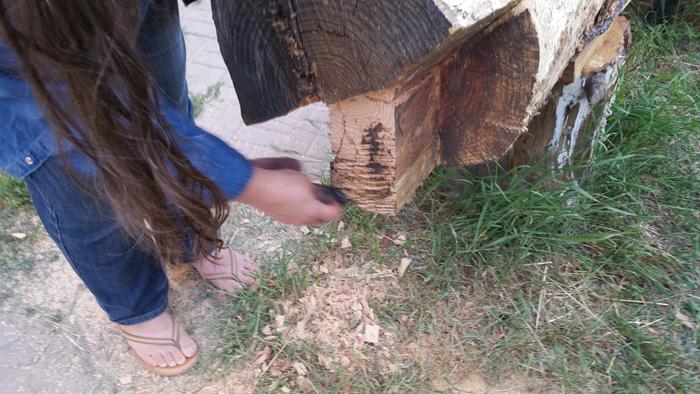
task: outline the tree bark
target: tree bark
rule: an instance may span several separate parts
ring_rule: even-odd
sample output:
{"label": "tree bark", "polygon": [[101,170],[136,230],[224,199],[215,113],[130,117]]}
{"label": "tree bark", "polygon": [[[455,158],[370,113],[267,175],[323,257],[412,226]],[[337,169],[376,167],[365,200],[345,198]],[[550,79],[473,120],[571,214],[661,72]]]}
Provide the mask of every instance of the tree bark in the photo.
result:
{"label": "tree bark", "polygon": [[220,47],[241,103],[243,119],[247,124],[261,122],[282,115],[300,106],[319,100],[332,103],[357,95],[387,87],[403,74],[410,74],[415,68],[436,62],[453,47],[486,27],[497,18],[513,8],[518,0],[481,0],[478,7],[465,4],[463,0],[380,0],[376,1],[278,0],[237,1],[212,0],[212,8]]}

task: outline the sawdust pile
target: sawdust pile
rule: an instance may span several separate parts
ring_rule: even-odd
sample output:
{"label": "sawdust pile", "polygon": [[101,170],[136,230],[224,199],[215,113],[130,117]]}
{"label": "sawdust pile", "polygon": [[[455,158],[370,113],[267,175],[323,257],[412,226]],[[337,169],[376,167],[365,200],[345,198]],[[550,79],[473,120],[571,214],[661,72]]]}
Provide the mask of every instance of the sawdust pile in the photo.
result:
{"label": "sawdust pile", "polygon": [[[314,273],[321,277],[320,284],[309,286],[298,299],[280,300],[277,315],[271,316],[272,322],[260,330],[267,340],[281,340],[281,347],[274,350],[267,346],[257,354],[253,365],[259,368],[253,373],[258,383],[266,375],[273,379],[268,391],[279,389],[285,392],[318,392],[325,382],[316,380],[310,370],[317,366],[333,373],[343,370],[352,375],[360,374],[394,376],[419,366],[421,370],[419,380],[433,392],[442,393],[454,392],[481,393],[488,385],[478,369],[477,351],[464,340],[475,328],[479,319],[471,300],[458,297],[439,301],[429,307],[438,319],[434,323],[432,332],[416,336],[405,334],[416,324],[410,316],[400,314],[396,321],[388,319],[377,311],[405,301],[412,293],[399,278],[400,265],[390,268],[370,262],[362,265],[349,264],[344,258],[335,256],[313,266]],[[528,392],[528,381],[508,378],[504,384],[496,386],[516,393]],[[285,347],[304,344],[305,356],[286,357]],[[399,386],[390,386],[384,392],[393,393],[402,392]]]}
{"label": "sawdust pile", "polygon": [[[287,341],[303,341],[314,344],[320,353],[317,355],[319,364],[330,371],[340,366],[351,372],[358,369],[379,367],[384,373],[395,373],[399,371],[399,367],[393,363],[390,351],[394,346],[397,335],[392,327],[381,326],[371,305],[379,305],[389,294],[401,291],[396,274],[393,270],[377,267],[371,263],[363,267],[353,266],[346,268],[330,269],[327,280],[322,286],[316,285],[310,286],[301,298],[295,301],[285,301],[282,305],[283,315],[276,316],[273,324],[262,331],[267,334],[282,333]],[[327,265],[320,269],[327,272]]]}

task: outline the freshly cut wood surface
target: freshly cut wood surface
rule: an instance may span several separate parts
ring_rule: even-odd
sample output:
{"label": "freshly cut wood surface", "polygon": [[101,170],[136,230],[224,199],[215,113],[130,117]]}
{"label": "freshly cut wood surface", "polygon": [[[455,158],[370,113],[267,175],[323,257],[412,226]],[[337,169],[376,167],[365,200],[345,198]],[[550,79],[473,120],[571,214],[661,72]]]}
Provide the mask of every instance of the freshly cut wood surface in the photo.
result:
{"label": "freshly cut wood surface", "polygon": [[439,75],[435,72],[413,81],[411,85],[399,85],[355,97],[331,105],[331,137],[332,149],[335,159],[331,166],[331,180],[333,184],[343,189],[350,199],[371,211],[393,215],[411,198],[412,194],[439,161],[439,139],[435,137],[438,124],[439,107],[433,104],[439,100]]}
{"label": "freshly cut wood surface", "polygon": [[628,20],[623,17],[619,17],[613,22],[608,30],[604,33],[592,40],[570,64],[562,78],[565,82],[570,83],[582,76],[588,76],[593,73],[604,70],[607,66],[613,63],[617,57],[625,54],[625,48],[629,46],[631,35],[631,28]]}

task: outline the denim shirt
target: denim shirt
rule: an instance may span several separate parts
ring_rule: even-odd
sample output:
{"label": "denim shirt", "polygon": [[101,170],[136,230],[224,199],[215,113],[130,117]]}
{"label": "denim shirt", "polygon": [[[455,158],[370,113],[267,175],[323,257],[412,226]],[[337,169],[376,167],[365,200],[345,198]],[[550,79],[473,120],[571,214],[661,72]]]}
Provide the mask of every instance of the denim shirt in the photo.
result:
{"label": "denim shirt", "polygon": [[[148,7],[149,0],[142,0],[144,4],[144,16],[140,24],[138,46],[158,84],[163,97],[159,99],[162,113],[179,137],[181,150],[203,174],[219,185],[227,198],[232,199],[242,192],[252,173],[252,168],[248,160],[216,137],[201,129],[194,123],[185,80],[185,47],[177,13],[176,3],[172,1],[173,11],[166,14],[162,8]],[[31,88],[20,76],[15,55],[0,41],[0,171],[22,178],[34,171],[51,156],[58,154],[57,143],[51,126],[45,119],[42,111],[34,99]],[[70,152],[69,162],[77,171],[91,175],[95,170],[91,162],[76,152]]]}

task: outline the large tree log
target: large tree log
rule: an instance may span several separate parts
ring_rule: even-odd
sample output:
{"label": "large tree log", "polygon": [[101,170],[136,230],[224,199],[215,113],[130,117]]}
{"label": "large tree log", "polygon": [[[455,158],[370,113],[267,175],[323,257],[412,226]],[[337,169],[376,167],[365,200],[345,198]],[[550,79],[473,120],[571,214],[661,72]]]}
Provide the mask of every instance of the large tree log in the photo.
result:
{"label": "large tree log", "polygon": [[561,0],[557,1],[513,0],[420,0],[394,1],[262,0],[257,2],[213,0],[213,10],[221,48],[241,102],[244,120],[249,123],[266,120],[318,99],[330,104],[333,150],[336,156],[332,169],[332,181],[363,207],[382,213],[395,213],[437,164],[479,164],[500,158],[509,150],[544,103],[574,55],[609,28],[629,0]]}
{"label": "large tree log", "polygon": [[400,75],[409,73],[419,65],[436,61],[453,47],[484,28],[515,5],[518,0],[498,0],[480,1],[478,6],[465,6],[462,0],[381,0],[377,1],[273,0],[239,1],[213,0],[212,5],[219,43],[240,100],[244,120],[247,124],[261,122],[286,113],[302,105],[319,100],[332,103],[367,92],[381,89],[393,83]]}

